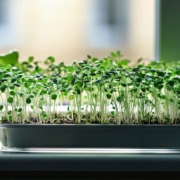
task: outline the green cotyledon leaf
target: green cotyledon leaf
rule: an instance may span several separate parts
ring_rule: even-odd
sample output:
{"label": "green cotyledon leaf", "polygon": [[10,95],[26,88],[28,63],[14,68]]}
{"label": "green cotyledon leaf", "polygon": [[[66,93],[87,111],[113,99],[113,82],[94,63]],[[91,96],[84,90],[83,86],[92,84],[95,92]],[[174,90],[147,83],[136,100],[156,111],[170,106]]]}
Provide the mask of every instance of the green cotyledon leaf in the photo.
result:
{"label": "green cotyledon leaf", "polygon": [[17,51],[11,51],[11,52],[4,54],[0,54],[0,64],[4,66],[8,65],[11,64],[9,65],[14,65],[18,64],[19,54],[19,52]]}

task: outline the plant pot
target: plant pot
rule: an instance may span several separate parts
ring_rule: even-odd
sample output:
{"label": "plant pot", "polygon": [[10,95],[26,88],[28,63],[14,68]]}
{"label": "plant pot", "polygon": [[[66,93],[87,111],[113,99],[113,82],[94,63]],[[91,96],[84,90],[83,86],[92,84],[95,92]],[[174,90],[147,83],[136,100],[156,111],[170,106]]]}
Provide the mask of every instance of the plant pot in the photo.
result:
{"label": "plant pot", "polygon": [[3,146],[11,148],[180,148],[180,126],[178,125],[119,125],[23,125],[1,124],[1,139],[3,139]]}

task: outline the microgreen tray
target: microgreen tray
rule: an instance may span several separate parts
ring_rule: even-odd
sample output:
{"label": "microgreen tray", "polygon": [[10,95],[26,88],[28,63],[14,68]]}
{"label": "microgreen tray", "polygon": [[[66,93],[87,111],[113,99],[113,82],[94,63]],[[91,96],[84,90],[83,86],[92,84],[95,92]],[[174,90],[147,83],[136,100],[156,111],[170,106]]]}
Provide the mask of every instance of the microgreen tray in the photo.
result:
{"label": "microgreen tray", "polygon": [[19,125],[5,124],[0,127],[2,143],[4,147],[15,148],[180,148],[180,125],[23,125]]}

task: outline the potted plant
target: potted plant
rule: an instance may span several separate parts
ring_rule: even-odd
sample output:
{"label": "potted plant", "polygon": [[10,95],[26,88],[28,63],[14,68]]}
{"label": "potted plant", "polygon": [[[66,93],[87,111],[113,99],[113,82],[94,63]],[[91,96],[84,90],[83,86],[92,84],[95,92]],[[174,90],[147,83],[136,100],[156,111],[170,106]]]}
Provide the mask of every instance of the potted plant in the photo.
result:
{"label": "potted plant", "polygon": [[129,65],[129,61],[122,58],[120,51],[111,53],[108,57],[102,59],[102,60],[88,56],[86,60],[79,62],[74,61],[70,66],[63,63],[56,64],[54,57],[49,57],[44,63],[45,68],[40,67],[39,62],[30,57],[27,61],[13,65],[0,65],[0,112],[1,130],[4,147],[17,148],[60,148],[64,147],[77,148],[175,148],[180,147],[180,62],[171,64],[160,62],[152,62],[146,65],[141,62],[135,65]]}

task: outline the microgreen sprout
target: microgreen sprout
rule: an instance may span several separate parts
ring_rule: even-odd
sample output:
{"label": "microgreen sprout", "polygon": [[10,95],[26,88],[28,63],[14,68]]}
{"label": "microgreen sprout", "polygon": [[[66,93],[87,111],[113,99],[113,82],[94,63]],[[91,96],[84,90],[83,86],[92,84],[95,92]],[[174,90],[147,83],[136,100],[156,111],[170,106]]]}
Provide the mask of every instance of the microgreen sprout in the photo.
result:
{"label": "microgreen sprout", "polygon": [[173,64],[161,62],[152,62],[146,65],[140,63],[133,66],[129,65],[129,60],[124,59],[119,50],[102,59],[95,58],[88,55],[85,60],[78,62],[74,61],[70,66],[63,63],[55,64],[55,58],[50,56],[45,60],[44,64],[46,67],[42,68],[39,61],[35,61],[33,57],[27,58],[29,59],[16,66],[8,65],[4,66],[0,64],[0,119],[1,123],[12,123],[63,124],[69,123],[70,124],[161,124],[180,124],[180,63],[178,62]]}

